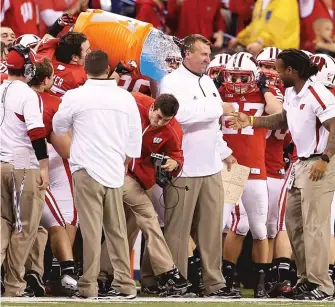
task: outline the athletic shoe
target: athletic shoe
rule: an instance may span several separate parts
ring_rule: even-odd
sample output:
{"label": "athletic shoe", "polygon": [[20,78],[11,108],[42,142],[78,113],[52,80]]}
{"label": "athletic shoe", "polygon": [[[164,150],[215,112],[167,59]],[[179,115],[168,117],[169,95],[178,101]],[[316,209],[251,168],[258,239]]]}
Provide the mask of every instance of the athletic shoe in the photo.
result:
{"label": "athletic shoe", "polygon": [[45,287],[42,279],[38,273],[35,271],[31,270],[27,272],[24,278],[27,283],[27,284],[32,290],[33,291],[35,296],[38,297],[44,297],[45,295]]}
{"label": "athletic shoe", "polygon": [[270,297],[273,298],[281,297],[285,297],[290,293],[292,292],[291,282],[287,280],[284,280],[286,281],[274,283],[268,292],[267,292]]}
{"label": "athletic shoe", "polygon": [[72,276],[65,274],[62,277],[50,283],[51,288],[52,290],[52,294],[56,296],[66,296],[71,297],[77,290],[77,280],[74,278],[78,277],[76,275],[72,277]]}
{"label": "athletic shoe", "polygon": [[2,278],[0,278],[1,286],[1,295],[5,292],[5,288],[4,284],[2,280]]}
{"label": "athletic shoe", "polygon": [[34,297],[35,295],[33,290],[28,286],[27,286],[23,293],[17,297]]}
{"label": "athletic shoe", "polygon": [[228,287],[224,287],[207,295],[204,296],[209,297],[216,298],[229,299],[237,299],[241,298],[241,294],[236,291],[235,290]]}
{"label": "athletic shoe", "polygon": [[98,283],[98,295],[101,296],[105,295],[110,289],[111,288],[111,284],[112,282],[107,278],[100,279],[100,277],[97,281]]}
{"label": "athletic shoe", "polygon": [[293,287],[291,291],[284,293],[284,296],[287,298],[292,298],[292,297],[297,295],[302,294],[305,292],[308,292],[313,290],[317,288],[318,286],[318,285],[311,283],[307,280],[305,280],[300,282],[299,282]]}
{"label": "athletic shoe", "polygon": [[132,299],[136,298],[136,295],[131,295],[123,293],[111,287],[104,295],[99,295],[100,298],[119,298],[128,299]]}
{"label": "athletic shoe", "polygon": [[266,291],[265,286],[264,284],[258,284],[254,290],[254,298],[263,298],[261,299],[269,298],[269,296]]}
{"label": "athletic shoe", "polygon": [[300,294],[293,296],[293,300],[304,300],[323,301],[332,301],[334,300],[333,296],[331,296],[325,293],[318,288],[315,289],[310,291],[306,291]]}
{"label": "athletic shoe", "polygon": [[159,285],[155,285],[147,286],[141,285],[141,290],[140,292],[147,295],[160,295],[162,291],[161,290],[158,286]]}
{"label": "athletic shoe", "polygon": [[175,268],[158,276],[157,277],[159,281],[159,289],[160,287],[162,293],[164,293],[165,292],[167,296],[173,296],[178,297],[183,295],[187,292],[187,288],[192,285],[182,276],[177,268]]}

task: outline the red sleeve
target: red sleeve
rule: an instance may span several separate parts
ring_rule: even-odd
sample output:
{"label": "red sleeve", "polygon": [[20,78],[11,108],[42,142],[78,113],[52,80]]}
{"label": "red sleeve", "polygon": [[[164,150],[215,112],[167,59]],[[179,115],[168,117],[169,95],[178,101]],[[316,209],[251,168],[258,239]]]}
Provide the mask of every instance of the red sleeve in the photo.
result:
{"label": "red sleeve", "polygon": [[27,134],[31,141],[34,141],[38,139],[45,138],[46,136],[46,131],[44,127],[39,127],[27,131]]}
{"label": "red sleeve", "polygon": [[168,3],[167,9],[168,13],[167,12],[166,22],[168,26],[172,31],[176,31],[178,29],[179,17],[180,12],[180,8],[177,3],[177,0],[169,0]]}
{"label": "red sleeve", "polygon": [[215,16],[214,17],[213,23],[214,25],[214,32],[216,32],[220,30],[224,32],[226,27],[225,26],[224,18],[223,17],[221,13],[221,4],[219,0]]}
{"label": "red sleeve", "polygon": [[157,19],[156,13],[154,12],[152,4],[146,3],[142,4],[139,4],[137,7],[136,19],[140,20],[144,22],[151,23],[155,28],[159,27],[160,25],[159,21]]}
{"label": "red sleeve", "polygon": [[164,154],[168,156],[174,160],[178,162],[178,167],[175,171],[171,172],[171,173],[173,177],[177,177],[183,167],[184,159],[183,155],[182,146],[183,133],[181,128],[179,124],[176,120],[172,120],[172,122],[169,127],[171,129],[169,129],[171,136],[171,141],[167,142],[167,148],[163,150]]}
{"label": "red sleeve", "polygon": [[40,12],[44,10],[49,9],[53,10],[54,8],[53,0],[42,0],[40,1],[39,2],[39,10]]}

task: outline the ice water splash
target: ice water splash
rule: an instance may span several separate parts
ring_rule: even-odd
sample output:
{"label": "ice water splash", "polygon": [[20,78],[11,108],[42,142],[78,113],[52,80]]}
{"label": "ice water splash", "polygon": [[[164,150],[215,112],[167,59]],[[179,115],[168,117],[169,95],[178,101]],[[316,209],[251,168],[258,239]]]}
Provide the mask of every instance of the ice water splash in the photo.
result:
{"label": "ice water splash", "polygon": [[148,36],[143,46],[140,62],[140,68],[141,74],[145,75],[159,82],[168,72],[168,66],[166,60],[167,56],[175,56],[180,57],[180,49],[175,43],[172,36],[165,35],[164,33],[158,30],[154,29]]}

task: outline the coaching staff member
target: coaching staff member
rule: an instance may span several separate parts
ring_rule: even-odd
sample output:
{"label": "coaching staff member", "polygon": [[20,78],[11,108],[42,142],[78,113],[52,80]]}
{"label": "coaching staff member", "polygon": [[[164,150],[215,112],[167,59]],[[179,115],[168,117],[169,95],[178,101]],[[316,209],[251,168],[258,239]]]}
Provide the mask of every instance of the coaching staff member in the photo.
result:
{"label": "coaching staff member", "polygon": [[85,70],[89,78],[83,86],[69,91],[64,95],[58,111],[53,118],[53,126],[55,134],[64,134],[72,129],[72,140],[70,152],[70,165],[74,183],[74,195],[77,206],[83,239],[84,272],[78,283],[79,295],[86,297],[96,297],[98,293],[97,279],[100,269],[100,259],[102,227],[104,227],[107,247],[114,270],[113,291],[109,292],[110,296],[117,297],[134,298],[136,294],[135,284],[130,275],[130,261],[125,216],[123,206],[123,194],[122,187],[124,183],[125,169],[130,159],[140,157],[142,136],[141,121],[139,113],[135,100],[130,93],[118,87],[115,81],[107,79],[109,71],[107,54],[101,51],[94,51],[87,55],[85,61]]}
{"label": "coaching staff member", "polygon": [[286,88],[285,96],[282,113],[259,117],[250,117],[242,113],[233,113],[230,126],[237,129],[251,125],[255,127],[266,128],[270,130],[289,129],[300,159],[294,165],[289,182],[293,182],[288,192],[286,214],[286,226],[296,262],[300,279],[293,289],[294,299],[305,300],[329,300],[333,294],[334,288],[328,272],[328,267],[330,251],[330,229],[329,225],[331,209],[335,186],[335,99],[332,93],[320,83],[311,81],[310,77],[318,73],[318,66],[310,62],[309,57],[299,50],[289,49],[280,53],[276,62],[277,71]]}
{"label": "coaching staff member", "polygon": [[188,36],[184,39],[184,46],[182,50],[183,65],[162,79],[160,87],[160,93],[171,93],[178,99],[180,106],[176,117],[184,132],[182,147],[184,154],[184,164],[182,172],[174,184],[185,189],[176,189],[172,187],[165,189],[165,206],[170,209],[165,210],[165,236],[174,260],[182,275],[187,277],[188,249],[188,242],[190,233],[195,240],[201,255],[205,291],[205,295],[223,297],[235,297],[236,293],[232,292],[226,287],[221,271],[221,261],[222,245],[221,241],[223,208],[224,199],[221,173],[222,163],[219,151],[225,151],[224,157],[228,159],[229,164],[234,159],[231,155],[231,151],[222,140],[222,134],[219,130],[219,119],[223,112],[223,104],[219,94],[212,80],[204,74],[210,61],[210,42],[203,36],[196,34]]}
{"label": "coaching staff member", "polygon": [[7,61],[8,71],[8,78],[0,87],[1,110],[0,117],[0,134],[1,138],[0,147],[1,173],[1,266],[6,256],[5,296],[29,296],[25,291],[26,283],[23,278],[25,270],[24,266],[36,237],[38,228],[43,210],[45,190],[49,184],[48,169],[49,162],[45,138],[45,130],[43,122],[43,106],[37,95],[26,83],[32,79],[35,73],[34,57],[29,48],[16,45],[9,53]]}

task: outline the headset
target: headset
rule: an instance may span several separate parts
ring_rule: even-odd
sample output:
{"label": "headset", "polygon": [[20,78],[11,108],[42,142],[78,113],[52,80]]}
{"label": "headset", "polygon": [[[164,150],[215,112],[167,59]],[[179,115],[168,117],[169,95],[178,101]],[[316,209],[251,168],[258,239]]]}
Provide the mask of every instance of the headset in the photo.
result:
{"label": "headset", "polygon": [[25,62],[24,67],[24,71],[23,76],[26,78],[27,82],[31,81],[35,75],[36,73],[36,69],[35,65],[31,62],[30,57],[30,52],[31,52],[29,47],[25,47],[21,45],[17,44],[19,45],[14,45],[9,48],[8,51],[9,52],[12,50],[14,50],[20,54],[24,59]]}

